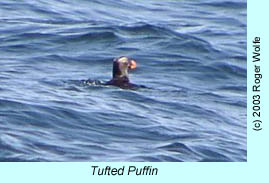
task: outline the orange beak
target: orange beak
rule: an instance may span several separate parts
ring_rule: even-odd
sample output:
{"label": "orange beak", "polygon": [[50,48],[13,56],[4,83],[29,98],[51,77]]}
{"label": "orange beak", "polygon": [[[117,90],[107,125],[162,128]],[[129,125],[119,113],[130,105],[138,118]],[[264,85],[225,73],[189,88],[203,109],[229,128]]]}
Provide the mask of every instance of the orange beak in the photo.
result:
{"label": "orange beak", "polygon": [[135,60],[130,60],[129,63],[129,69],[131,69],[131,70],[136,68],[137,66],[137,64]]}

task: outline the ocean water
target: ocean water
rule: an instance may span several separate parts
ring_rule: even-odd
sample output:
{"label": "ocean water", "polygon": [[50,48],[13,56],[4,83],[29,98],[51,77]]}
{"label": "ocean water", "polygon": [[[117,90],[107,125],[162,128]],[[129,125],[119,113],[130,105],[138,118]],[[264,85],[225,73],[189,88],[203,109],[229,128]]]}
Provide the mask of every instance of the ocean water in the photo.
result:
{"label": "ocean water", "polygon": [[[246,79],[247,75],[246,64],[246,0],[177,0],[158,1],[150,0],[105,0],[20,0],[0,1],[0,161],[151,161],[246,161],[247,148],[246,143]],[[129,74],[132,83],[144,85],[148,87],[135,90],[128,90],[110,86],[103,86],[83,83],[82,80],[90,79],[104,82],[111,79],[113,58],[124,55],[137,60],[138,68]]]}

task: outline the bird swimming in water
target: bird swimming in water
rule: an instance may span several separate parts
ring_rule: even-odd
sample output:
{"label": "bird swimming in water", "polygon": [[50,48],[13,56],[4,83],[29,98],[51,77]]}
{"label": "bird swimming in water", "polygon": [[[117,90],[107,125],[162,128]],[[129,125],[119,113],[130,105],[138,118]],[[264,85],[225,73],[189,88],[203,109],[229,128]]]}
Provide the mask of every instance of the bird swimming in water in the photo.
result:
{"label": "bird swimming in water", "polygon": [[136,61],[125,56],[120,56],[122,57],[116,58],[113,61],[112,79],[109,81],[104,83],[100,81],[96,80],[92,80],[90,79],[82,81],[87,84],[101,85],[105,85],[107,86],[109,85],[119,87],[123,89],[129,89],[148,88],[142,85],[138,85],[131,83],[128,75],[128,71],[131,70],[135,69],[137,66]]}
{"label": "bird swimming in water", "polygon": [[113,78],[109,81],[104,84],[107,85],[111,85],[119,87],[125,89],[133,89],[139,87],[141,87],[140,86],[130,83],[129,77],[128,75],[128,71],[131,70],[135,69],[137,66],[136,61],[125,56],[120,56],[122,57],[116,58],[113,61],[113,65],[112,76]]}

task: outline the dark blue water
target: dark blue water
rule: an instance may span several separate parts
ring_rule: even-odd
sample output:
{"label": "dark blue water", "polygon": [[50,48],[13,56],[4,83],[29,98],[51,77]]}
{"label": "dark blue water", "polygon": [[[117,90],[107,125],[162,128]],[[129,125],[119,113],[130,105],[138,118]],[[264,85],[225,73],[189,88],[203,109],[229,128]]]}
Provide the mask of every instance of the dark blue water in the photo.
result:
{"label": "dark blue water", "polygon": [[[246,161],[246,0],[208,0],[182,1],[170,0],[166,1],[140,0],[136,1],[128,0],[79,0],[75,1],[61,0],[6,0],[0,2],[0,161]],[[112,59],[123,55],[136,59],[139,67],[130,75],[131,82],[149,87],[136,90],[126,90],[111,86],[87,85],[80,80],[91,79],[103,82],[111,79]]]}

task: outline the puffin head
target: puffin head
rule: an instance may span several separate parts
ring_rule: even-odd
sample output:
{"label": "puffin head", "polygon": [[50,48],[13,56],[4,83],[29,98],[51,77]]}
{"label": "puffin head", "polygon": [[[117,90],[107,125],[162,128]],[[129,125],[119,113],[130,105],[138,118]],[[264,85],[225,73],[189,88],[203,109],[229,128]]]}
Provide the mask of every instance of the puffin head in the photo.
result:
{"label": "puffin head", "polygon": [[131,70],[136,68],[136,61],[125,56],[121,56],[123,57],[115,58],[113,61],[113,79],[124,79],[128,80],[128,72],[129,68]]}

